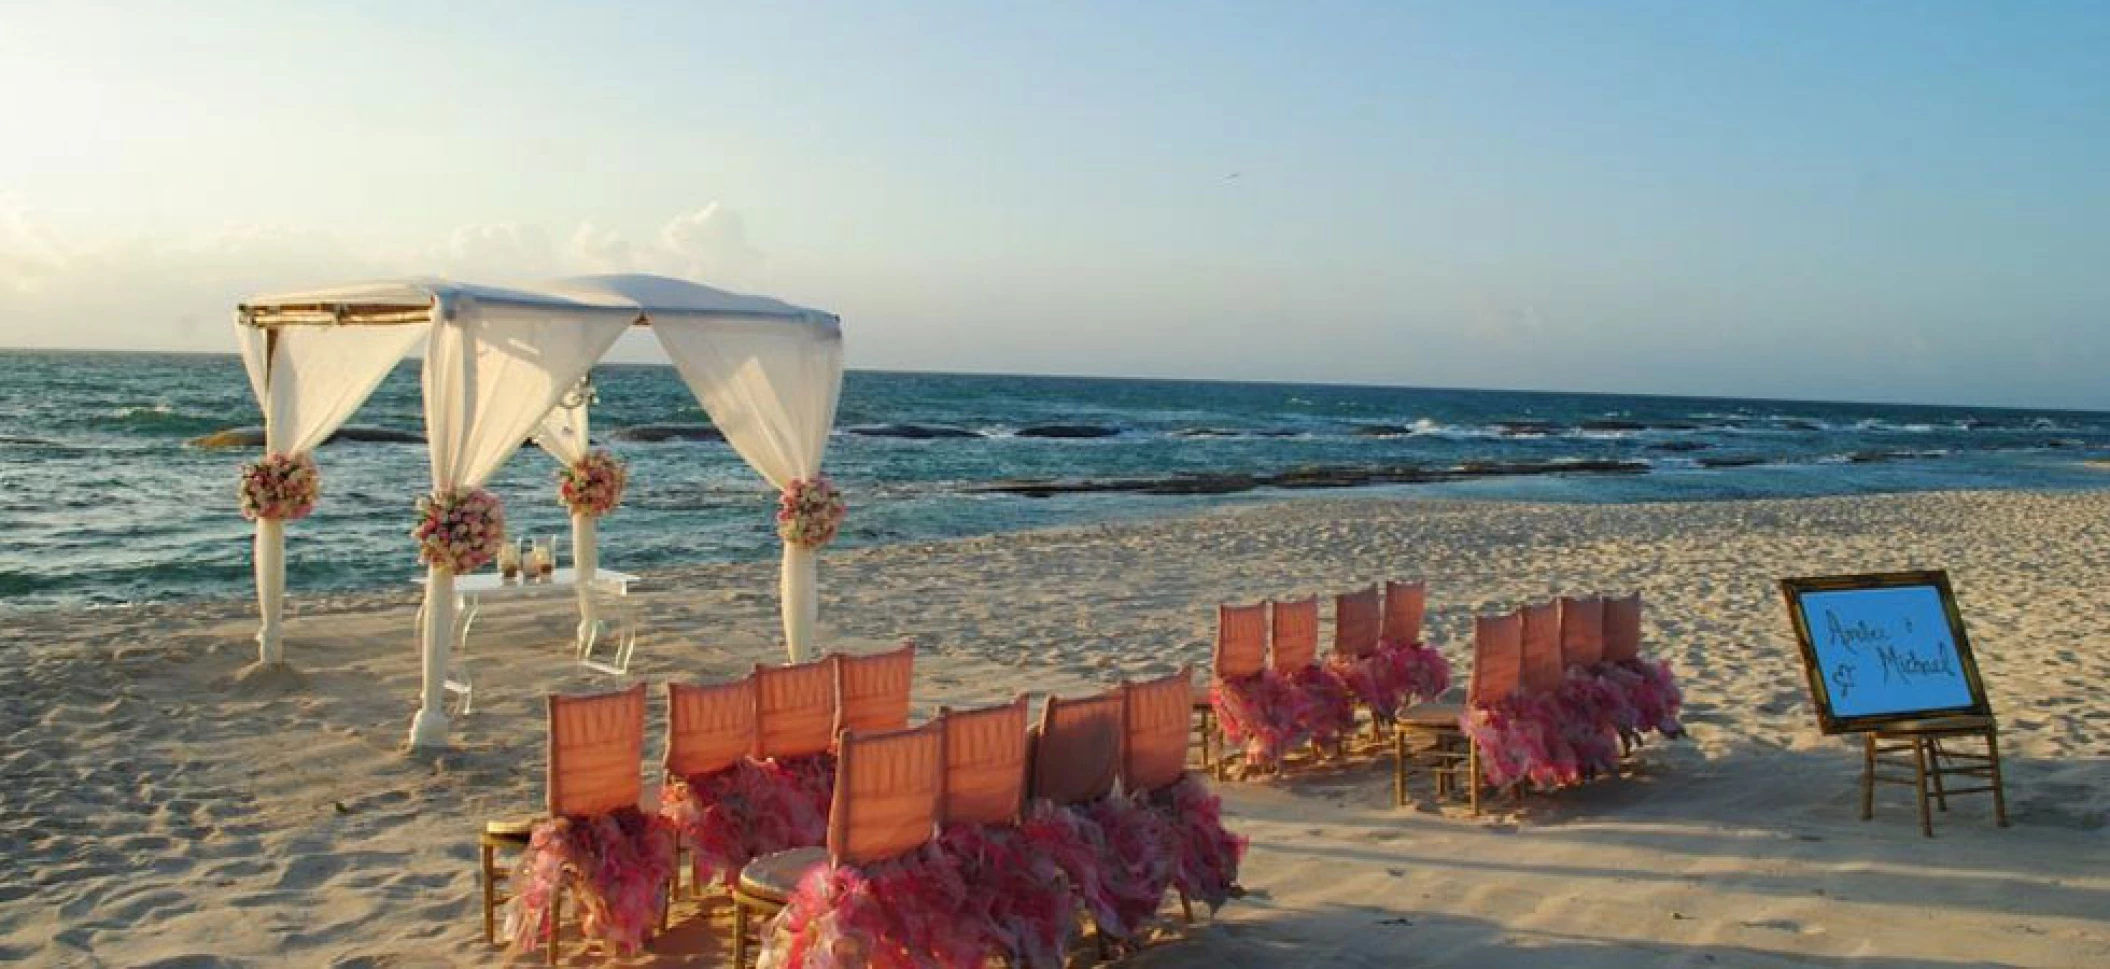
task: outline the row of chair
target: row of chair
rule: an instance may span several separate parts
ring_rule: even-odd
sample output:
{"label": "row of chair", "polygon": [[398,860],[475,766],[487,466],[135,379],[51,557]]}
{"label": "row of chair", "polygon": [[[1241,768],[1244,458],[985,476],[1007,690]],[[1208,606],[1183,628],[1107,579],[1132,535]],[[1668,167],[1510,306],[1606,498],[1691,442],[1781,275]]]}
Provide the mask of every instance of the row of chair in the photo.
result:
{"label": "row of chair", "polygon": [[[734,890],[736,952],[744,961],[752,916],[782,907],[803,874],[821,862],[824,841],[836,863],[856,865],[884,856],[889,844],[858,818],[890,816],[891,838],[931,827],[910,816],[904,828],[899,806],[930,784],[904,771],[895,755],[852,756],[850,750],[918,730],[935,730],[946,737],[941,806],[931,820],[996,824],[1019,816],[1025,792],[1050,805],[1075,805],[1105,798],[1118,782],[1125,792],[1164,792],[1184,777],[1189,687],[1186,673],[1080,700],[1049,699],[1029,756],[1024,700],[979,711],[947,712],[922,729],[908,727],[914,648],[871,656],[838,655],[787,667],[760,666],[740,681],[709,686],[667,683],[668,720],[661,825],[676,830],[693,861],[692,890],[718,880]],[[588,697],[551,696],[547,804],[550,818],[590,818],[638,810],[646,694],[642,685],[620,693]],[[493,939],[496,885],[507,876],[494,863],[495,847],[526,848],[533,822],[488,826],[482,841],[485,933]],[[560,885],[535,917],[523,916],[518,898],[510,935],[518,945],[546,942],[555,961],[565,889]],[[678,863],[670,861],[659,910],[664,924],[667,899],[679,884]],[[573,897],[584,903],[591,886],[574,886]],[[859,775],[884,778],[860,789]]]}
{"label": "row of chair", "polygon": [[[1676,736],[1677,694],[1666,666],[1641,657],[1642,599],[1638,594],[1619,598],[1569,597],[1475,620],[1472,668],[1464,704],[1426,704],[1401,720],[1410,728],[1395,737],[1395,804],[1407,802],[1407,777],[1424,771],[1433,775],[1440,798],[1462,783],[1477,814],[1483,781],[1499,788],[1516,788],[1526,780],[1550,787],[1605,771],[1649,730]],[[1557,765],[1515,763],[1508,759],[1520,745],[1526,761],[1557,760]],[[1555,777],[1530,776],[1532,766],[1553,766]],[[1532,721],[1505,735],[1504,727],[1521,719]]]}
{"label": "row of chair", "polygon": [[[842,733],[896,730],[908,726],[915,646],[906,642],[899,649],[872,655],[832,654],[807,663],[782,666],[757,665],[750,676],[732,683],[702,686],[666,683],[668,710],[662,806],[703,779],[761,763],[776,769],[762,782],[786,788],[772,796],[716,805],[713,820],[730,828],[777,832],[776,842],[749,843],[753,850],[769,851],[821,842],[832,785],[832,750]],[[546,818],[594,817],[641,806],[644,686],[598,697],[548,697],[549,740],[546,779]],[[526,848],[537,819],[489,822],[479,840],[484,933],[487,941],[496,942],[500,884],[514,881],[497,862],[498,850]],[[557,918],[521,922],[511,934],[517,946],[547,940],[553,961],[561,928]],[[786,815],[763,823],[766,811]],[[677,840],[676,850],[698,850]]]}
{"label": "row of chair", "polygon": [[1221,777],[1230,759],[1222,744],[1244,741],[1246,767],[1278,766],[1282,755],[1308,741],[1323,748],[1355,730],[1358,705],[1370,712],[1373,729],[1379,729],[1396,715],[1400,697],[1381,698],[1355,677],[1342,675],[1386,649],[1421,649],[1426,583],[1387,581],[1382,585],[1335,596],[1332,655],[1322,664],[1319,654],[1320,612],[1317,597],[1219,607],[1217,634],[1212,653],[1211,704],[1197,704],[1204,760]]}
{"label": "row of chair", "polygon": [[[1101,941],[1131,937],[1143,916],[1156,910],[1168,888],[1176,889],[1189,921],[1192,896],[1220,904],[1235,875],[1235,851],[1224,882],[1195,883],[1182,876],[1185,866],[1167,865],[1156,879],[1115,893],[1143,899],[1141,912],[1110,913],[1090,900],[1086,883],[1125,878],[1135,864],[1109,836],[1092,871],[1062,870],[1066,883],[1048,883],[1028,857],[1046,837],[1020,831],[1050,809],[1093,811],[1117,802],[1159,811],[1176,810],[1181,802],[1171,795],[1186,779],[1188,670],[1079,699],[1048,698],[1037,726],[1028,731],[1026,700],[965,712],[945,711],[932,723],[895,732],[845,736],[826,848],[784,852],[749,864],[735,888],[737,961],[744,959],[747,926],[755,914],[781,912],[764,942],[766,964],[799,965],[804,951],[833,944],[845,925],[877,926],[877,937],[852,939],[855,946],[907,951],[909,961],[921,965],[925,946],[957,947],[983,937],[986,948],[971,949],[968,965],[994,955],[1013,965],[1060,964],[1060,949],[1080,908],[1091,916]],[[929,863],[925,847],[951,837],[975,858],[961,864],[972,900],[955,920],[989,925],[953,924],[946,940],[918,940],[916,925],[947,924],[929,909],[954,904],[920,893],[916,865]],[[1165,817],[1166,843],[1139,847],[1173,856],[1187,849],[1195,822],[1215,825],[1214,818]],[[1018,896],[1054,891],[1062,918],[1022,924],[1017,912],[1048,911]],[[1024,864],[988,865],[987,844],[1008,833]],[[830,892],[825,886],[846,871],[870,889],[862,892]],[[960,824],[992,829],[962,833]]]}

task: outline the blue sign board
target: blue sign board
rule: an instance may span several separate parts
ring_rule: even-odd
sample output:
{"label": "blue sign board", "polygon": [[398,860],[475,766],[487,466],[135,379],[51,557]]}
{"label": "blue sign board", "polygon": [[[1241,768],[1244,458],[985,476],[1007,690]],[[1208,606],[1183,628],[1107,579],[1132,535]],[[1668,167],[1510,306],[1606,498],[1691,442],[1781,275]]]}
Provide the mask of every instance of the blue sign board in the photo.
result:
{"label": "blue sign board", "polygon": [[1823,729],[1828,733],[1863,730],[1901,720],[1990,712],[1945,572],[1918,572],[1786,580],[1783,584]]}

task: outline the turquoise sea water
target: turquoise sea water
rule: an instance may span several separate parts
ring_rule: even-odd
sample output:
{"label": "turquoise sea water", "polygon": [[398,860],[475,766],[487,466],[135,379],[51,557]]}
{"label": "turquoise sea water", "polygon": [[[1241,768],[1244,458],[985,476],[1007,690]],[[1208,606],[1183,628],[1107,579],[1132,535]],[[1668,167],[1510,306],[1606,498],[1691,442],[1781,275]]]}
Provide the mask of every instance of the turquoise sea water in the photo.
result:
{"label": "turquoise sea water", "polygon": [[[1044,525],[1158,515],[1208,505],[1294,496],[1375,493],[1594,502],[1796,496],[1959,488],[2110,488],[2110,475],[2083,462],[2110,454],[2110,414],[1576,394],[1079,378],[851,372],[827,462],[853,504],[841,543],[866,544],[961,536]],[[255,451],[193,448],[189,438],[261,420],[234,356],[0,352],[0,610],[248,595],[251,527],[235,510],[235,469]],[[601,526],[605,563],[628,571],[685,562],[774,556],[773,495],[722,442],[627,440],[641,424],[704,424],[706,417],[669,367],[612,365],[596,369],[595,436],[633,465],[627,504]],[[405,582],[417,569],[408,533],[414,497],[430,480],[422,444],[342,442],[319,451],[326,495],[316,514],[290,527],[288,580],[294,592]],[[1063,494],[1042,498],[975,491],[1001,480],[1159,478],[1183,474],[1269,475],[1306,467],[1446,470],[1482,461],[1532,469],[1569,460],[1634,462],[1640,473],[1504,475],[1353,491],[1260,488],[1227,495]],[[554,497],[554,461],[532,447],[517,454],[493,481],[516,534],[556,534],[567,526]],[[415,362],[399,367],[353,422],[417,432],[421,404]],[[975,437],[921,439],[869,436],[881,424],[911,424],[971,431]],[[1083,439],[1026,436],[1045,424],[1091,426],[1111,436]]]}

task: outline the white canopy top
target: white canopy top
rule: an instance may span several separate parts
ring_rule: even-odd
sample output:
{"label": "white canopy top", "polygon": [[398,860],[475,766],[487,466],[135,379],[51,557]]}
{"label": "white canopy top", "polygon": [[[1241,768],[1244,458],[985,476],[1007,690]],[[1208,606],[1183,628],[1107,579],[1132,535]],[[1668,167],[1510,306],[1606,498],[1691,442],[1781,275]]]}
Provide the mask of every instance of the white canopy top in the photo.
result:
{"label": "white canopy top", "polygon": [[442,317],[452,317],[463,303],[531,312],[546,311],[587,319],[606,319],[610,314],[632,316],[639,325],[658,319],[777,320],[802,322],[830,335],[839,335],[839,321],[834,315],[765,297],[735,293],[679,279],[646,274],[618,274],[562,278],[530,288],[503,287],[431,277],[371,282],[255,298],[240,305],[242,322],[264,328],[289,325],[340,324],[349,325],[421,322],[430,318],[426,310],[438,306]]}

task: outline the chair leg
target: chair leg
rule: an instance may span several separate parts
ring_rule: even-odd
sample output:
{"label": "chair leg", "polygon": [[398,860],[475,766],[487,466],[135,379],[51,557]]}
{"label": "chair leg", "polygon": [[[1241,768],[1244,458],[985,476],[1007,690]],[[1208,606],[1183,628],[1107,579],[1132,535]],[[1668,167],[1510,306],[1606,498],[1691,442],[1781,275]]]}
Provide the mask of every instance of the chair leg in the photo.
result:
{"label": "chair leg", "polygon": [[747,965],[749,923],[748,910],[744,900],[735,895],[734,900],[734,924],[733,928],[734,944],[734,953],[733,964],[736,969],[741,969]]}
{"label": "chair leg", "polygon": [[1861,820],[1866,821],[1871,820],[1873,816],[1877,740],[1874,732],[1864,734],[1864,769],[1861,781]]}
{"label": "chair leg", "polygon": [[1481,794],[1482,780],[1477,742],[1468,740],[1468,771],[1465,780],[1468,791],[1471,814],[1476,817],[1481,814]]}
{"label": "chair leg", "polygon": [[1190,899],[1183,890],[1179,890],[1178,895],[1184,922],[1189,925],[1194,924],[1194,915]]}
{"label": "chair leg", "polygon": [[480,861],[479,878],[481,885],[483,929],[487,946],[495,943],[495,914],[496,894],[493,873],[495,848],[487,842],[480,845]]}
{"label": "chair leg", "polygon": [[546,960],[548,965],[555,965],[559,962],[558,951],[561,939],[561,925],[563,912],[564,890],[561,882],[555,890],[549,915],[548,934],[548,944],[546,950]]}
{"label": "chair leg", "polygon": [[1913,744],[1915,759],[1915,773],[1918,805],[1924,837],[1933,837],[1932,815],[1929,793],[1928,762],[1928,746],[1925,738],[1915,738]]}
{"label": "chair leg", "polygon": [[1407,771],[1406,767],[1407,749],[1402,737],[1394,735],[1394,807],[1401,807],[1407,802],[1406,783]]}

